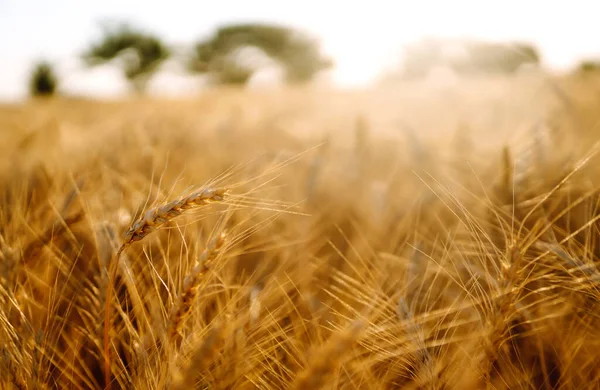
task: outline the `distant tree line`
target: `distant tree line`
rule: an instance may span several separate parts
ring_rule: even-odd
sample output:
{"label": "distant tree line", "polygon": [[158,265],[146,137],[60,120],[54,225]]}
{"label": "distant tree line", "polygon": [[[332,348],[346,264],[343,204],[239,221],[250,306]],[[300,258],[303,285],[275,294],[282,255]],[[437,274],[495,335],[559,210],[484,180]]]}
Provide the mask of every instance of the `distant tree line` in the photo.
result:
{"label": "distant tree line", "polygon": [[[321,54],[318,41],[304,32],[288,27],[269,24],[251,23],[226,25],[219,28],[210,36],[194,42],[183,57],[183,64],[186,70],[192,73],[206,75],[211,84],[232,84],[243,85],[249,82],[255,74],[268,66],[277,66],[283,71],[285,83],[304,83],[311,80],[317,73],[333,66],[333,61]],[[459,74],[512,74],[525,66],[540,67],[541,58],[535,46],[524,43],[495,43],[471,41],[452,42],[441,40],[426,40],[406,48],[402,67],[395,73],[405,79],[424,78],[435,68],[443,67]],[[164,61],[173,56],[174,49],[170,47],[156,35],[125,23],[104,25],[101,37],[90,45],[81,56],[85,64],[91,67],[112,62],[119,66],[135,92],[142,93],[146,90],[149,81]],[[39,62],[32,73],[30,81],[30,94],[37,96],[54,94],[58,89],[58,80],[49,62]],[[580,71],[599,70],[599,62],[587,61],[578,66]]]}
{"label": "distant tree line", "polygon": [[[285,81],[289,83],[302,83],[310,81],[316,73],[329,68],[333,65],[332,61],[321,54],[318,41],[304,32],[283,26],[264,24],[237,24],[220,27],[212,36],[196,41],[184,60],[185,67],[189,72],[207,75],[213,84],[246,84],[254,74],[267,65],[266,61],[252,63],[244,54],[251,50],[262,55],[263,59],[268,59],[269,64],[276,64],[284,70]],[[142,93],[146,90],[149,81],[160,65],[172,55],[172,49],[157,36],[125,23],[119,23],[103,26],[102,35],[98,41],[92,42],[87,50],[81,56],[85,64],[91,67],[108,63],[113,63],[119,66],[135,91]],[[36,96],[55,93],[57,81],[50,65],[44,62],[39,64],[31,77],[31,94]]]}

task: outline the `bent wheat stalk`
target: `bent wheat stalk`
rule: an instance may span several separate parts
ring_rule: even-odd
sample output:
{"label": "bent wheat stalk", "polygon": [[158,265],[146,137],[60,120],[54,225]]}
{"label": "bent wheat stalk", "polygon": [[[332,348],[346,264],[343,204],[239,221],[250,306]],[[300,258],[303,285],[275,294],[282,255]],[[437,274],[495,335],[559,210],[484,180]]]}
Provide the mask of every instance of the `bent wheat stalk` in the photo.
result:
{"label": "bent wheat stalk", "polygon": [[144,215],[131,225],[131,227],[125,232],[122,243],[115,257],[109,267],[109,279],[106,294],[104,328],[105,381],[105,388],[110,389],[111,385],[110,331],[112,316],[112,308],[111,304],[113,289],[121,253],[134,242],[141,240],[151,233],[155,231],[167,222],[181,215],[187,210],[195,209],[211,203],[223,202],[225,200],[229,190],[225,188],[207,188],[205,187],[191,194],[157,207],[149,209]]}
{"label": "bent wheat stalk", "polygon": [[175,340],[184,321],[191,309],[194,300],[197,295],[200,280],[210,268],[212,263],[218,256],[226,238],[226,233],[223,232],[209,242],[197,261],[191,272],[186,277],[184,280],[182,293],[177,303],[174,307],[171,313],[168,335],[171,340]]}

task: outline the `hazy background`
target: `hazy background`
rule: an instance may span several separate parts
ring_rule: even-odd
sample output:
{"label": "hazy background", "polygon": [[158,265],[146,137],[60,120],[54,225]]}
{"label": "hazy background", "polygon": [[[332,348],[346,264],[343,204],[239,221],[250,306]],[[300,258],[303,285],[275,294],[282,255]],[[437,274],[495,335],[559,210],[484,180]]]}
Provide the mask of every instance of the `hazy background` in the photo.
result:
{"label": "hazy background", "polygon": [[[104,96],[117,95],[127,90],[127,82],[119,69],[106,65],[90,69],[83,66],[78,57],[90,42],[100,36],[99,22],[106,20],[127,21],[157,34],[169,45],[184,45],[209,34],[222,24],[236,22],[275,22],[307,30],[321,40],[323,51],[331,56],[336,64],[328,79],[340,86],[364,86],[376,79],[382,72],[395,66],[400,58],[403,46],[425,37],[476,38],[491,41],[520,40],[537,46],[545,68],[559,71],[570,69],[582,58],[597,57],[600,52],[600,26],[597,21],[600,9],[596,1],[515,1],[482,2],[469,0],[401,2],[373,0],[362,2],[330,2],[310,0],[291,2],[263,0],[247,1],[219,1],[207,2],[176,0],[165,2],[150,2],[139,0],[120,1],[30,0],[0,0],[0,100],[13,100],[27,96],[27,80],[35,61],[42,58],[52,61],[61,79],[61,90],[71,93]],[[197,84],[190,82],[190,75],[166,63],[153,79],[151,92],[178,94],[191,90]]]}

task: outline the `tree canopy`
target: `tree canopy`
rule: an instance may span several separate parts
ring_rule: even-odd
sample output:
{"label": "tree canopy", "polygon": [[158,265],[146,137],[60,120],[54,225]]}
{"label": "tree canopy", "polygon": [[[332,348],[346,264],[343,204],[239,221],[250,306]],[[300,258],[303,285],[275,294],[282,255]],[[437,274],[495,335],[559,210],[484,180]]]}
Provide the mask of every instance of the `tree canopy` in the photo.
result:
{"label": "tree canopy", "polygon": [[45,60],[38,62],[33,71],[30,78],[30,85],[29,87],[31,96],[49,96],[54,95],[57,89],[58,81],[51,64]]}
{"label": "tree canopy", "polygon": [[209,74],[217,83],[232,84],[245,84],[255,72],[268,65],[268,59],[284,68],[287,81],[292,83],[309,81],[318,72],[332,66],[332,61],[321,55],[318,42],[302,32],[290,28],[273,25],[259,24],[241,24],[221,27],[210,38],[197,42],[189,63],[189,69],[195,72]]}
{"label": "tree canopy", "polygon": [[151,34],[143,32],[126,24],[120,24],[115,27],[104,27],[104,34],[98,42],[92,44],[88,50],[83,54],[84,61],[90,66],[103,64],[118,58],[122,60],[121,65],[125,75],[137,91],[144,91],[148,80],[164,60],[169,57],[170,51],[159,38]]}

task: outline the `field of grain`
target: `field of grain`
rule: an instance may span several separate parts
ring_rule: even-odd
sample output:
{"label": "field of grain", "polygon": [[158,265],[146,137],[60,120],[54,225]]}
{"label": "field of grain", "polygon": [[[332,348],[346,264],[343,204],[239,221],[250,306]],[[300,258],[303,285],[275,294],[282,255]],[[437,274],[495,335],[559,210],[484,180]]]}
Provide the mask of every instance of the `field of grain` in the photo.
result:
{"label": "field of grain", "polygon": [[592,76],[559,78],[523,74],[512,80],[472,80],[453,85],[406,84],[343,92],[312,88],[244,91],[219,89],[188,99],[125,99],[114,103],[62,98],[0,106],[0,383],[2,388],[151,389],[392,389],[567,389],[600,388],[600,268],[600,143],[600,80]]}

